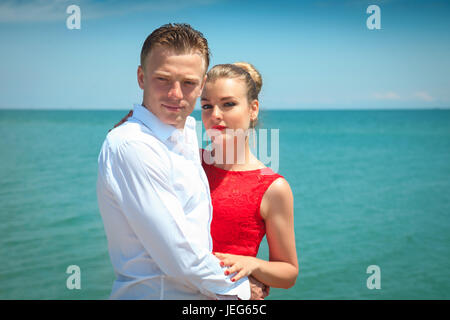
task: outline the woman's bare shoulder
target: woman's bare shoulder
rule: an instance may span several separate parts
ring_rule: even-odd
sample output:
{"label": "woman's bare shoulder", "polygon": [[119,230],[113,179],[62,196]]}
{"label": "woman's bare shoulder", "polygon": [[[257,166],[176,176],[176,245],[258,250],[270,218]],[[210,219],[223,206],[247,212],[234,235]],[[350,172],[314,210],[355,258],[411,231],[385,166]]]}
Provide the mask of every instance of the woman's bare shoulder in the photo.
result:
{"label": "woman's bare shoulder", "polygon": [[292,191],[288,182],[285,178],[281,177],[280,177],[275,180],[274,180],[266,191],[265,195],[269,197],[275,197],[279,199],[287,197],[292,194]]}
{"label": "woman's bare shoulder", "polygon": [[260,212],[263,219],[267,219],[270,214],[278,212],[279,213],[286,213],[290,212],[293,204],[293,196],[291,188],[289,184],[285,178],[281,177],[273,181],[264,194],[261,204]]}

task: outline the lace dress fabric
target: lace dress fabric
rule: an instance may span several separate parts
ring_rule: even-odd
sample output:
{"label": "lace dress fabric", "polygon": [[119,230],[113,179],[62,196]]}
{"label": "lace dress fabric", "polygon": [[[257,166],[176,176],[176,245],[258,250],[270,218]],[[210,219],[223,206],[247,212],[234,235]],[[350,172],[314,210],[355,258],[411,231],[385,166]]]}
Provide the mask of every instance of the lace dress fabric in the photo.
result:
{"label": "lace dress fabric", "polygon": [[213,208],[213,216],[211,224],[211,233],[213,241],[213,251],[216,252],[250,256],[256,256],[261,242],[266,232],[264,221],[260,214],[260,205],[265,192],[272,182],[282,176],[273,172],[270,168],[259,169],[248,171],[227,171],[201,161],[209,182]]}

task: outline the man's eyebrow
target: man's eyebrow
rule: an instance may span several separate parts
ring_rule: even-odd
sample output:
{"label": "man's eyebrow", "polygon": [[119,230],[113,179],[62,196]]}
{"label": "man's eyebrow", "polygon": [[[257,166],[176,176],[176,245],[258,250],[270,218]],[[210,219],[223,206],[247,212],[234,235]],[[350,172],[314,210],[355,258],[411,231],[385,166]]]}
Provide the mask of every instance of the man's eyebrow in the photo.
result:
{"label": "man's eyebrow", "polygon": [[206,97],[202,97],[201,100],[202,101],[209,101]]}
{"label": "man's eyebrow", "polygon": [[185,79],[185,80],[199,82],[200,80],[199,78],[192,76],[187,76]]}
{"label": "man's eyebrow", "polygon": [[[157,76],[171,77],[172,76],[171,73],[163,71],[155,71],[154,75],[155,74]],[[193,75],[189,75],[185,77],[184,76],[184,80],[191,81],[199,82],[200,80],[199,78]]]}
{"label": "man's eyebrow", "polygon": [[155,71],[155,74],[158,75],[166,76],[170,76],[170,73],[162,71]]}

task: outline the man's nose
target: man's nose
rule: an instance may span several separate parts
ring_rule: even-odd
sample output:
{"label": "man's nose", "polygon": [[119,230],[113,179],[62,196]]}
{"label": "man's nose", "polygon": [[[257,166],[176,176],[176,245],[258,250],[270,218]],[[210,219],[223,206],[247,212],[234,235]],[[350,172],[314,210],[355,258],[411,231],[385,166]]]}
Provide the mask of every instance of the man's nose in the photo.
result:
{"label": "man's nose", "polygon": [[176,100],[180,100],[183,98],[183,94],[180,83],[179,81],[175,81],[170,89],[168,93],[169,98]]}

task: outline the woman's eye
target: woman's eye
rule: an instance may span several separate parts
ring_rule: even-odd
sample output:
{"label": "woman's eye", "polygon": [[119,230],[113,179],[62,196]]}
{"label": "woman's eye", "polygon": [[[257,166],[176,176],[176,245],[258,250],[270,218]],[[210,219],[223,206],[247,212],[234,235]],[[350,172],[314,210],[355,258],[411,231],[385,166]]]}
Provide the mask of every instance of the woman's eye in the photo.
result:
{"label": "woman's eye", "polygon": [[224,106],[229,107],[231,107],[237,105],[233,102],[226,102],[224,105]]}
{"label": "woman's eye", "polygon": [[205,110],[212,108],[212,106],[208,104],[204,104],[206,105],[202,105],[201,107],[204,111]]}

